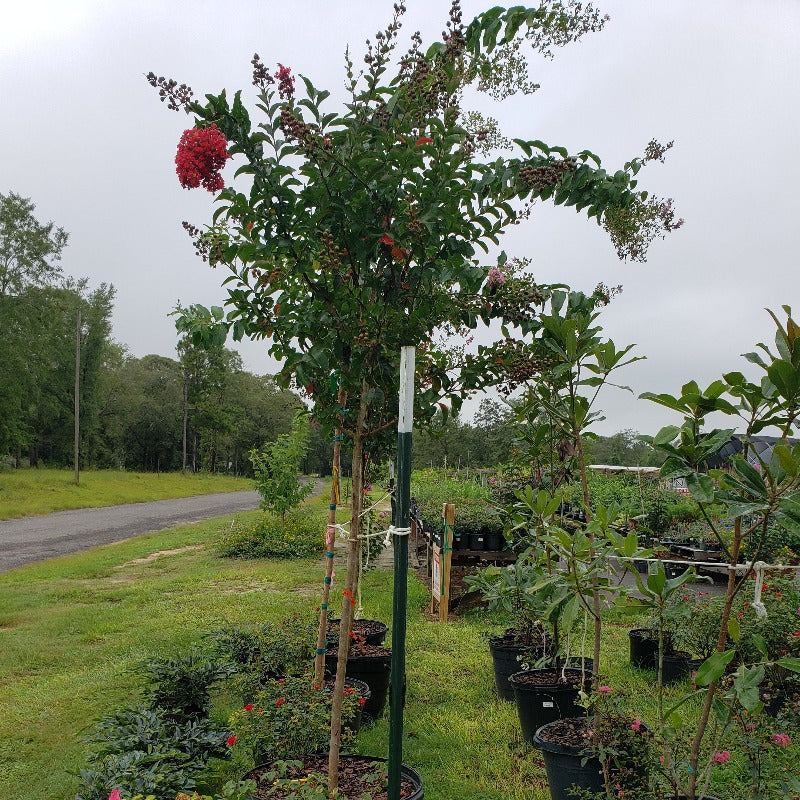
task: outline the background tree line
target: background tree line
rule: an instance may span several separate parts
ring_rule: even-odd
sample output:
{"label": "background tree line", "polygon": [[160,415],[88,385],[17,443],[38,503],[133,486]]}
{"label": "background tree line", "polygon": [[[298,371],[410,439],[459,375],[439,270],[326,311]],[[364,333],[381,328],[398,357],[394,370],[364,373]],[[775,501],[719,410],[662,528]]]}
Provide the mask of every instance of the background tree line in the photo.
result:
{"label": "background tree line", "polygon": [[33,202],[12,192],[0,198],[0,457],[15,464],[68,466],[73,460],[74,395],[77,341],[80,335],[79,380],[80,453],[81,467],[111,467],[141,470],[203,470],[249,473],[248,452],[288,430],[301,401],[294,393],[280,389],[272,377],[254,375],[244,370],[239,355],[221,346],[198,348],[185,336],[178,341],[178,359],[154,355],[135,358],[111,338],[111,319],[115,290],[108,283],[91,290],[86,283],[64,275],[58,263],[69,235],[53,223],[39,223]]}
{"label": "background tree line", "polygon": [[[515,420],[513,400],[507,403],[485,398],[481,403],[472,423],[462,421],[458,415],[448,415],[445,420],[440,416],[429,430],[414,430],[415,442],[412,467],[419,470],[425,467],[480,468],[491,467],[512,462],[521,444],[519,423]],[[659,466],[664,459],[648,444],[640,440],[636,431],[624,430],[609,436],[587,438],[586,446],[587,462],[593,464],[635,466]]]}

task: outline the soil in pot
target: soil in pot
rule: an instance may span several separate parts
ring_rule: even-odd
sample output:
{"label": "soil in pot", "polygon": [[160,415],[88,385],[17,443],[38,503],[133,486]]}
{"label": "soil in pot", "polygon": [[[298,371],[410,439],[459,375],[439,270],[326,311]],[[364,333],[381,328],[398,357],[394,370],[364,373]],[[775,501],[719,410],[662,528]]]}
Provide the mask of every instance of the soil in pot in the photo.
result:
{"label": "soil in pot", "polygon": [[[374,800],[388,800],[388,792],[385,786],[386,759],[363,756],[341,755],[339,761],[339,791],[346,797],[358,797],[367,796]],[[254,780],[257,785],[253,798],[271,798],[277,800],[284,799],[293,788],[287,788],[287,792],[282,792],[280,787],[273,784],[274,776],[268,774],[272,772],[274,765],[266,764],[257,767],[243,776],[242,780]],[[302,756],[303,768],[291,768],[285,777],[291,780],[301,780],[312,774],[327,776],[328,755]],[[401,768],[401,795],[404,800],[423,800],[424,795],[421,776],[414,770],[403,764]]]}
{"label": "soil in pot", "polygon": [[599,760],[588,755],[585,736],[586,728],[586,718],[569,718],[553,721],[538,728],[531,743],[542,752],[551,796],[552,800],[571,800],[574,796],[573,788],[578,787],[589,793],[601,793],[604,789],[602,770]]}
{"label": "soil in pot", "polygon": [[[351,646],[347,661],[346,676],[358,679],[368,685],[371,693],[370,697],[363,707],[363,714],[372,718],[377,718],[382,714],[387,702],[390,679],[391,661],[391,649],[387,647],[366,644],[357,646]],[[331,675],[335,674],[338,656],[338,650],[335,646],[329,648],[325,657],[326,669]]]}
{"label": "soil in pot", "polygon": [[[365,643],[371,645],[383,645],[388,631],[388,626],[383,622],[376,620],[354,620],[352,625],[354,635],[365,638]],[[334,644],[338,641],[340,619],[329,619],[327,636],[329,643]]]}
{"label": "soil in pot", "polygon": [[517,672],[508,679],[512,687],[522,730],[523,740],[533,744],[537,729],[552,721],[585,715],[585,709],[578,702],[582,679],[584,692],[589,693],[592,673],[569,669],[563,670],[542,669]]}

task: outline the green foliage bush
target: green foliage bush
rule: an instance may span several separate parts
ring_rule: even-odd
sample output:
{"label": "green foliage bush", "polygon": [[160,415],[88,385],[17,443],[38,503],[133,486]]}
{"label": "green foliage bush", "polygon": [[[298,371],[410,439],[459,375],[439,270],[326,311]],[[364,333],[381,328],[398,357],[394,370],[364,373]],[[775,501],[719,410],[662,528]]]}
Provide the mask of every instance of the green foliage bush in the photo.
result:
{"label": "green foliage bush", "polygon": [[[665,532],[670,526],[677,524],[686,524],[701,517],[696,503],[674,491],[660,486],[659,481],[649,478],[640,480],[635,474],[615,474],[609,475],[591,472],[587,475],[590,501],[593,510],[599,505],[607,506],[618,504],[629,517],[644,517],[643,523],[651,531],[657,534]],[[565,498],[569,502],[579,504],[581,500],[581,486],[576,483],[569,486]]]}
{"label": "green foliage bush", "polygon": [[252,450],[249,455],[253,468],[257,491],[262,495],[261,508],[275,515],[279,515],[284,522],[288,511],[296,507],[313,491],[313,485],[300,480],[299,474],[302,462],[308,450],[310,434],[308,416],[305,412],[300,412],[295,416],[290,433],[280,435],[276,441],[266,443],[259,449]]}
{"label": "green foliage bush", "polygon": [[[299,757],[324,750],[327,746],[330,735],[331,692],[321,686],[313,686],[306,677],[268,681],[258,692],[247,698],[248,702],[231,716],[229,721],[236,737],[235,746],[248,749],[257,764]],[[343,700],[343,721],[346,725],[354,719],[359,707],[359,696],[352,688],[346,688]],[[346,728],[343,732],[345,744],[353,738]]]}
{"label": "green foliage bush", "polygon": [[211,689],[219,682],[230,675],[231,670],[224,665],[211,659],[195,647],[185,653],[151,660],[142,668],[148,684],[147,696],[152,706],[164,709],[168,716],[179,719],[195,719],[207,716],[211,705]]}
{"label": "green foliage bush", "polygon": [[160,800],[174,797],[177,792],[195,787],[199,775],[212,757],[228,758],[229,750],[226,741],[230,732],[208,719],[181,722],[171,719],[165,709],[140,706],[123,709],[100,720],[89,740],[93,746],[86,768],[80,771],[80,787],[75,800],[106,800],[113,789],[118,789],[125,796],[140,794],[153,794]]}
{"label": "green foliage bush", "polygon": [[277,515],[265,514],[255,520],[235,521],[229,530],[224,533],[218,543],[218,551],[223,557],[242,558],[306,558],[321,555],[323,548],[326,523],[322,515],[306,509],[300,508],[287,513],[283,520]]}
{"label": "green foliage bush", "polygon": [[313,617],[297,615],[277,622],[268,622],[255,626],[244,626],[230,625],[212,632],[209,637],[213,642],[220,658],[225,660],[238,676],[233,682],[244,694],[258,691],[260,686],[274,679],[302,675],[310,670],[316,646],[317,622]]}
{"label": "green foliage bush", "polygon": [[504,522],[493,504],[490,490],[482,486],[477,479],[452,477],[442,470],[427,469],[413,472],[411,491],[413,497],[428,529],[439,533],[443,530],[442,507],[444,503],[454,503],[456,507],[455,527],[457,532],[467,533],[480,531],[485,528],[491,533],[502,533]]}

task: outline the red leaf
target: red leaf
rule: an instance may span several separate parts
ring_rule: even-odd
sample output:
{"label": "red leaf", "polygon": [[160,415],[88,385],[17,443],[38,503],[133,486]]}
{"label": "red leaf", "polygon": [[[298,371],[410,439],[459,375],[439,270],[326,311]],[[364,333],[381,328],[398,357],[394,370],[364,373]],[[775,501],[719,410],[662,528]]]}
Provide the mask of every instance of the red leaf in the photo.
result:
{"label": "red leaf", "polygon": [[394,239],[390,236],[384,232],[380,239],[380,243],[385,245],[390,246],[394,245]]}

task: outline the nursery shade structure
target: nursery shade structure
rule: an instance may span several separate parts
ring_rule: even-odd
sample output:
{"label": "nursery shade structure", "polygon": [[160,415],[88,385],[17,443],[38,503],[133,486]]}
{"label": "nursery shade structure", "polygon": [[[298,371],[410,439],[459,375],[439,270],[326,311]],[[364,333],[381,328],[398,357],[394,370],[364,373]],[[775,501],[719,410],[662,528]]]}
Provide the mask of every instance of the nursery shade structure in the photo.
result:
{"label": "nursery shade structure", "polygon": [[401,351],[397,454],[397,476],[395,514],[393,523],[394,571],[392,627],[392,645],[388,785],[389,800],[400,800],[404,695],[407,594],[408,540],[410,525],[410,483],[412,440],[415,361],[415,350],[413,346],[402,346]]}

